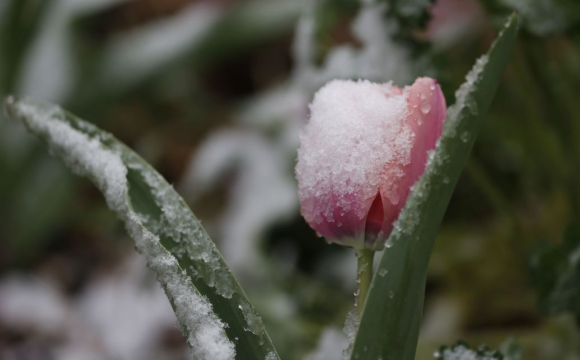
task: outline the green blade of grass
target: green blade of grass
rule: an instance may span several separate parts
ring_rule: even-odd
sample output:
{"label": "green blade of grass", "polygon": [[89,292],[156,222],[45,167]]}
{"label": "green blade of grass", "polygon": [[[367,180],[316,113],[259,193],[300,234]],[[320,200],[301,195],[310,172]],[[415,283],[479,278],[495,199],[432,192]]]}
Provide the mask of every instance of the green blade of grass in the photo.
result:
{"label": "green blade of grass", "polygon": [[351,359],[414,360],[423,308],[427,268],[435,238],[457,181],[467,160],[479,130],[502,77],[516,37],[518,25],[518,15],[513,13],[509,18],[504,28],[492,46],[488,54],[481,57],[467,76],[466,81],[456,93],[456,103],[449,108],[442,136],[435,151],[431,154],[424,174],[415,185],[390,237],[370,288],[352,350]]}

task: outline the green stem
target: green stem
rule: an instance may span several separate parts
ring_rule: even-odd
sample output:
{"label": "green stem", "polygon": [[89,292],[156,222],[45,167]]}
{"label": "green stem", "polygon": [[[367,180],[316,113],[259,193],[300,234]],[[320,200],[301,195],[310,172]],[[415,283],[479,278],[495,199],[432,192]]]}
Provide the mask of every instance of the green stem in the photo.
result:
{"label": "green stem", "polygon": [[364,308],[364,304],[370,287],[373,274],[373,267],[374,251],[367,249],[360,250],[356,250],[356,254],[358,262],[357,271],[357,286],[355,306],[359,317],[361,316]]}

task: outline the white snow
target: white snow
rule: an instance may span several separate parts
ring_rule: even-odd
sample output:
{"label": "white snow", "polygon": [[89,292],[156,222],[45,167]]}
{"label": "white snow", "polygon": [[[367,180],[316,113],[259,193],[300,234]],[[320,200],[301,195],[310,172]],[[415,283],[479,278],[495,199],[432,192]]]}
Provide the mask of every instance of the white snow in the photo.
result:
{"label": "white snow", "polygon": [[[160,337],[159,333],[166,328],[175,324],[175,317],[168,300],[161,288],[156,284],[147,284],[147,280],[153,280],[150,273],[145,267],[145,262],[141,256],[131,254],[127,260],[117,269],[107,276],[102,276],[89,283],[85,292],[80,296],[76,310],[81,323],[90,328],[93,336],[98,336],[104,347],[114,358],[125,359],[139,359],[150,358],[149,354],[153,347],[145,345],[154,341]],[[73,351],[69,346],[58,351],[66,353]],[[84,338],[77,341],[70,341],[88,347],[83,342]]]}
{"label": "white snow", "polygon": [[[195,359],[211,359],[220,360],[233,359],[235,355],[234,345],[225,334],[225,325],[212,311],[211,305],[205,297],[201,296],[191,284],[191,280],[180,268],[176,259],[159,243],[159,239],[142,225],[140,217],[127,207],[126,197],[128,191],[126,175],[127,171],[120,154],[109,148],[105,148],[98,137],[90,138],[84,133],[74,129],[65,118],[64,112],[58,107],[44,105],[40,108],[28,102],[11,100],[9,111],[22,119],[32,131],[46,138],[53,153],[63,158],[66,164],[77,174],[91,178],[104,195],[109,206],[126,225],[127,230],[135,241],[137,250],[145,257],[148,265],[155,273],[175,307],[175,311],[183,333],[187,338]],[[92,126],[86,124],[87,130]]]}
{"label": "white snow", "polygon": [[13,276],[4,280],[0,285],[0,324],[7,326],[11,325],[26,331],[36,331],[48,335],[61,332],[66,323],[67,302],[54,287],[50,284],[34,278],[27,278],[20,276]]}
{"label": "white snow", "polygon": [[459,118],[459,114],[463,108],[467,107],[473,114],[477,114],[478,112],[477,104],[475,100],[471,95],[488,61],[488,55],[483,55],[477,59],[474,65],[467,75],[465,81],[455,93],[455,103],[449,107],[447,112],[449,120],[453,121]]}
{"label": "white snow", "polygon": [[360,319],[355,309],[353,309],[347,315],[343,329],[343,333],[346,335],[347,341],[346,343],[347,347],[341,347],[342,355],[344,360],[348,360],[351,356],[354,345],[356,338],[357,330],[360,323]]}
{"label": "white snow", "polygon": [[[404,175],[403,167],[410,162],[410,154],[413,143],[413,133],[404,121],[408,112],[405,94],[388,96],[384,96],[393,92],[391,84],[377,84],[366,81],[349,81],[335,80],[326,85],[317,92],[311,105],[310,122],[302,134],[296,171],[299,182],[299,194],[302,200],[316,198],[319,208],[312,212],[307,208],[303,208],[303,215],[311,222],[334,222],[335,203],[345,212],[354,211],[359,218],[363,219],[369,209],[360,202],[374,197],[379,186],[384,195],[394,204],[398,203],[399,195],[396,189],[382,184],[384,178],[395,179]],[[354,196],[359,201],[351,201]]]}
{"label": "white snow", "polygon": [[343,355],[342,351],[348,346],[348,340],[344,333],[334,327],[329,327],[321,334],[316,348],[303,359],[306,360],[339,360],[343,359]]}
{"label": "white snow", "polygon": [[58,103],[63,101],[70,93],[74,84],[76,68],[73,57],[72,23],[75,18],[85,13],[109,6],[113,4],[123,2],[128,0],[56,0],[47,6],[47,12],[39,26],[42,30],[32,43],[30,50],[23,65],[23,76],[17,92],[32,97]]}
{"label": "white snow", "polygon": [[365,1],[352,23],[351,28],[352,35],[363,45],[360,49],[350,45],[337,46],[330,51],[322,66],[317,68],[312,62],[315,49],[313,26],[314,17],[311,8],[305,11],[297,27],[294,48],[294,55],[297,60],[297,66],[292,80],[294,84],[303,90],[311,92],[333,79],[369,79],[373,81],[393,81],[400,84],[404,84],[412,80],[412,61],[407,49],[396,42],[392,37],[397,28],[398,24],[391,19],[387,19],[384,15],[386,8],[385,4],[377,4],[373,1]]}
{"label": "white snow", "polygon": [[462,345],[456,345],[451,348],[448,348],[443,351],[442,356],[443,360],[497,360],[498,358],[497,356],[493,356],[491,351],[487,351],[480,355],[474,350],[468,348]]}
{"label": "white snow", "polygon": [[111,45],[106,48],[100,76],[102,82],[113,82],[118,86],[126,86],[131,85],[170,61],[183,55],[188,51],[205,36],[220,17],[222,9],[217,4],[209,2],[202,2],[190,6],[171,17],[150,23],[116,37]]}
{"label": "white snow", "polygon": [[15,274],[0,279],[0,325],[9,331],[25,332],[41,338],[51,339],[46,344],[55,358],[65,360],[112,358],[122,360],[149,360],[165,358],[168,353],[180,353],[187,355],[184,345],[167,350],[160,339],[175,327],[176,317],[165,294],[146,267],[144,258],[131,251],[121,265],[98,273],[88,279],[79,297],[69,298],[62,295],[62,289],[41,271],[36,278]]}

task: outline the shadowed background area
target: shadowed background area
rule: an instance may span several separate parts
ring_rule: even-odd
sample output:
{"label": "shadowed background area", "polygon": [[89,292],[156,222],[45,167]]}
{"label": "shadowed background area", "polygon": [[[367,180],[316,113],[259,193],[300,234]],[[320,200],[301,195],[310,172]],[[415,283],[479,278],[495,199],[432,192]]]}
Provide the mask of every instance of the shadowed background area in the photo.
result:
{"label": "shadowed background area", "polygon": [[[461,338],[473,344],[521,351],[521,359],[580,360],[580,10],[576,0],[396,0],[384,1],[204,0],[3,0],[0,4],[0,95],[14,94],[54,102],[115,135],[155,167],[177,189],[203,223],[261,316],[282,359],[339,360],[347,339],[341,329],[354,300],[356,263],[352,250],[323,242],[300,216],[294,173],[300,130],[308,119],[308,104],[316,90],[330,79],[366,79],[409,86],[418,75],[437,78],[449,103],[477,57],[486,51],[506,17],[516,9],[522,18],[522,28],[507,71],[450,204],[431,259],[423,321],[417,359],[432,359],[435,349]],[[190,357],[168,300],[98,191],[87,180],[73,177],[58,159],[51,158],[37,139],[2,114],[0,118],[0,359],[185,359]]]}

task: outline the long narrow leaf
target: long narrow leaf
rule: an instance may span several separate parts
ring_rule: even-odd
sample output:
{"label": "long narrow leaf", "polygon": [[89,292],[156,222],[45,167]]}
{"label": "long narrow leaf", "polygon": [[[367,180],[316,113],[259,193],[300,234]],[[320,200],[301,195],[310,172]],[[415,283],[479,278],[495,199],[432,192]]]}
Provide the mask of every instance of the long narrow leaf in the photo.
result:
{"label": "long narrow leaf", "polygon": [[414,360],[423,308],[427,267],[436,235],[456,183],[467,160],[471,149],[501,79],[515,40],[518,26],[518,16],[513,14],[488,53],[479,59],[467,76],[466,81],[456,93],[456,103],[448,109],[443,134],[435,151],[431,154],[425,173],[416,184],[395,226],[379,265],[366,301],[350,359]]}
{"label": "long narrow leaf", "polygon": [[187,338],[195,359],[261,359],[274,360],[278,357],[261,321],[205,231],[182,199],[159,174],[135,153],[109,134],[53,105],[9,98],[6,102],[8,114],[23,121],[29,130],[47,142],[52,153],[63,159],[76,174],[90,178],[103,194],[109,206],[125,224],[128,232],[135,241],[137,250],[145,256],[148,264],[165,290],[175,311],[183,333]]}

